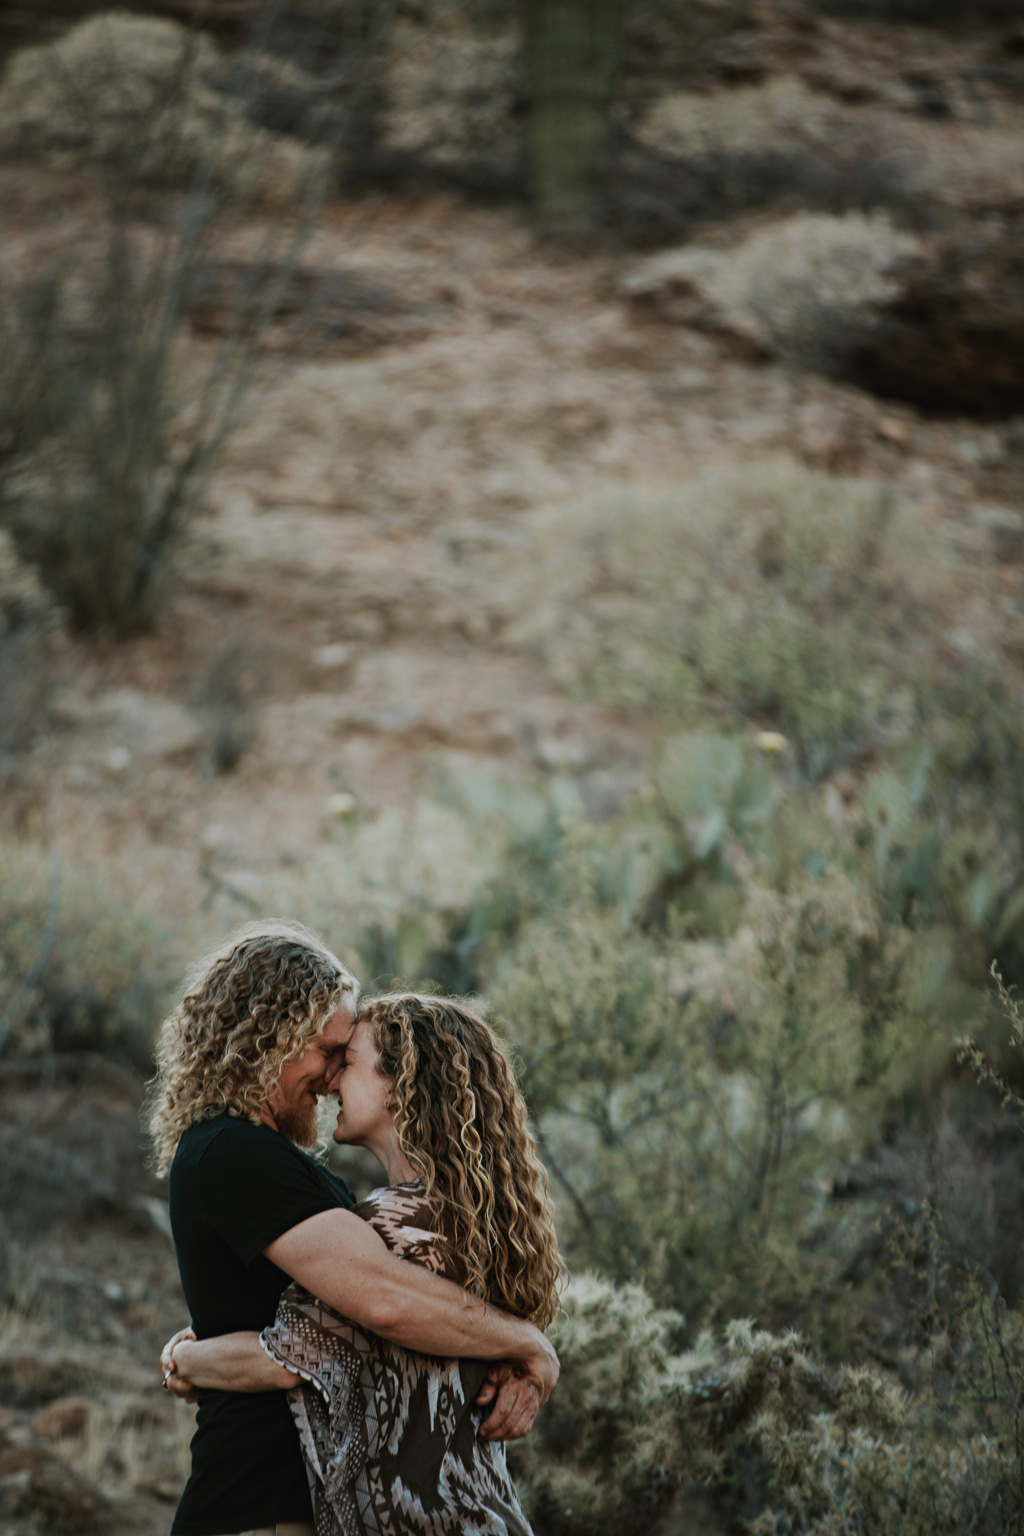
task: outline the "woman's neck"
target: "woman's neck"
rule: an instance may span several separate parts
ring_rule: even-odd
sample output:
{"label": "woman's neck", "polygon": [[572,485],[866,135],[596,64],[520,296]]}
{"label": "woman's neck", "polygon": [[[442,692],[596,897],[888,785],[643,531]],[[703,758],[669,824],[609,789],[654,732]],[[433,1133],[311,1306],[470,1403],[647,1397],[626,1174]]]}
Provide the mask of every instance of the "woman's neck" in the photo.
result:
{"label": "woman's neck", "polygon": [[382,1165],[390,1185],[417,1181],[420,1176],[403,1152],[399,1142],[397,1132],[393,1131],[384,1142],[369,1149]]}

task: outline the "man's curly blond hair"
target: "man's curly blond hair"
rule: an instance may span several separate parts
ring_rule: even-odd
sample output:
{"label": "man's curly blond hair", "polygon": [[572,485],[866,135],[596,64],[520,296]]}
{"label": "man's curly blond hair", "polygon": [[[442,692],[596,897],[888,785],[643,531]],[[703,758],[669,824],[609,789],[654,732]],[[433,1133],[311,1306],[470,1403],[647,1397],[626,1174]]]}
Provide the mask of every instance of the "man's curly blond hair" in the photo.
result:
{"label": "man's curly blond hair", "polygon": [[563,1275],[545,1170],[538,1157],[524,1102],[500,1040],[479,1013],[461,999],[406,993],[379,996],[362,1005],[357,1022],[368,1027],[378,1055],[378,1073],[392,1084],[396,1128],[401,1149],[422,1180],[437,1232],[444,1237],[466,1290],[544,1329],[555,1318]]}
{"label": "man's curly blond hair", "polygon": [[147,1121],[154,1148],[154,1165],[159,1176],[167,1173],[182,1135],[193,1123],[223,1112],[258,1123],[262,1107],[277,1084],[283,1065],[315,1041],[329,1018],[347,997],[354,1010],[359,986],[349,970],[317,935],[295,921],[249,924],[233,932],[222,947],[199,962],[187,976],[181,1001],[162,1026],[156,1051],[157,1072],[149,1087]]}

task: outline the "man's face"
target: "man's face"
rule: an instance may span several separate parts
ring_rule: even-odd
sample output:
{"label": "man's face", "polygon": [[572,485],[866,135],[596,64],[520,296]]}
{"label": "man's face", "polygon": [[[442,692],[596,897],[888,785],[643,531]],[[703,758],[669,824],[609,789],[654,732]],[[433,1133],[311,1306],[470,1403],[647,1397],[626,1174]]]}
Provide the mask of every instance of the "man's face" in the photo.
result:
{"label": "man's face", "polygon": [[263,1120],[297,1146],[308,1147],[315,1143],[317,1126],[317,1099],[328,1091],[328,1082],[336,1073],[343,1059],[345,1047],[353,1031],[355,1018],[353,1002],[347,998],[327,1021],[319,1038],[305,1050],[284,1064],[278,1084],[264,1106]]}

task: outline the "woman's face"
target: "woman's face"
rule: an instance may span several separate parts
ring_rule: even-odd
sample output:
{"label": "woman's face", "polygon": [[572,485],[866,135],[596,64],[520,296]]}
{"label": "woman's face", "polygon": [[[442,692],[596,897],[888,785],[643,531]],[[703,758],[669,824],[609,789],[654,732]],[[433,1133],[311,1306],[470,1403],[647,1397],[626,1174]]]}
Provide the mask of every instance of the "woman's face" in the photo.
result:
{"label": "woman's face", "polygon": [[343,1062],[330,1088],[338,1094],[338,1116],[333,1138],[339,1144],[358,1145],[376,1149],[394,1135],[394,1114],[388,1103],[392,1093],[392,1084],[378,1072],[379,1059],[368,1026],[364,1023],[357,1023],[348,1041]]}

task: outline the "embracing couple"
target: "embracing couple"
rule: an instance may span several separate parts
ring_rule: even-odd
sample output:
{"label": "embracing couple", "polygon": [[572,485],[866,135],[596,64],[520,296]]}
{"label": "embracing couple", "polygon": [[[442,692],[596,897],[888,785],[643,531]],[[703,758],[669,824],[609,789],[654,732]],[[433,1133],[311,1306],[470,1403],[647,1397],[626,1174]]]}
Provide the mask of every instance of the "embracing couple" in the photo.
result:
{"label": "embracing couple", "polygon": [[[320,939],[296,923],[244,928],[189,976],[181,1003],[162,1027],[149,1119],[159,1170],[170,1172],[170,1215],[191,1326],[170,1339],[161,1358],[165,1388],[199,1404],[189,1477],[173,1525],[174,1536],[362,1536],[436,1536],[466,1532],[529,1536],[529,1527],[507,1472],[502,1441],[525,1435],[558,1377],[558,1361],[542,1330],[552,1321],[561,1271],[544,1178],[512,1073],[493,1031],[462,1001],[412,994],[383,995],[360,1007],[356,980]],[[358,1204],[345,1184],[305,1150],[316,1142],[318,1097],[338,1095],[337,1143],[367,1147],[381,1163],[387,1183]]]}

